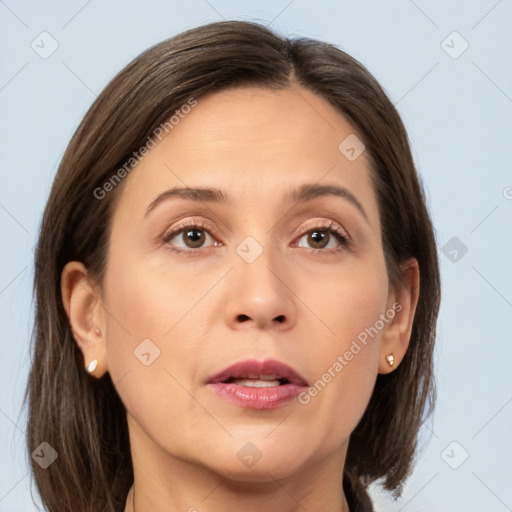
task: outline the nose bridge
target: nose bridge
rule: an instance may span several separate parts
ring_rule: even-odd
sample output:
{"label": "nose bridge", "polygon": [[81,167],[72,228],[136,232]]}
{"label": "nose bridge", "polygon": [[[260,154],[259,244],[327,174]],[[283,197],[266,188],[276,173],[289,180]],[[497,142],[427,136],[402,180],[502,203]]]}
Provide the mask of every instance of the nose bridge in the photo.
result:
{"label": "nose bridge", "polygon": [[270,243],[266,243],[264,247],[260,245],[254,240],[247,240],[237,247],[237,253],[241,260],[236,266],[236,271],[241,283],[250,290],[257,293],[259,289],[271,291],[275,293],[279,293],[279,286],[276,282],[276,263],[275,250]]}
{"label": "nose bridge", "polygon": [[271,239],[267,236],[261,244],[252,236],[247,236],[236,248],[236,253],[238,257],[235,261],[235,269],[236,278],[240,285],[245,288],[245,293],[256,295],[266,293],[281,294],[280,286],[283,284],[277,278],[279,263],[279,258],[276,252],[277,248],[273,247]]}
{"label": "nose bridge", "polygon": [[264,236],[264,243],[260,243],[254,236],[248,236],[235,247],[234,269],[230,274],[231,283],[229,296],[226,305],[226,319],[229,324],[234,327],[249,323],[253,324],[261,328],[266,328],[279,325],[283,328],[291,326],[295,321],[296,312],[292,294],[286,285],[285,263],[278,251],[278,247],[274,246],[269,236]]}

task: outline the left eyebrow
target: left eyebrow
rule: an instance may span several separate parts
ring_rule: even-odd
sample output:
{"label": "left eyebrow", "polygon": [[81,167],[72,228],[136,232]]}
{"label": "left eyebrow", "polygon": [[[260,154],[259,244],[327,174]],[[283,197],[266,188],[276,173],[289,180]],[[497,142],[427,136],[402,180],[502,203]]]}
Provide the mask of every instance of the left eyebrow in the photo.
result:
{"label": "left eyebrow", "polygon": [[318,197],[332,195],[346,199],[356,207],[369,224],[369,220],[367,214],[359,200],[346,188],[333,184],[326,184],[322,185],[318,184],[304,184],[294,191],[292,191],[289,197],[295,202],[307,201],[312,200]]}

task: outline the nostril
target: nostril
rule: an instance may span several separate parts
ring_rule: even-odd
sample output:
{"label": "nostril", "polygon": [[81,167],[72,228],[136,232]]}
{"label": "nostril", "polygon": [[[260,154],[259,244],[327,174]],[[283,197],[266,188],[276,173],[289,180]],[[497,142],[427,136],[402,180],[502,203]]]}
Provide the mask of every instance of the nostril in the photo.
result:
{"label": "nostril", "polygon": [[[237,320],[240,322],[245,322],[249,320],[250,320],[250,316],[244,314],[240,314],[237,316]],[[276,317],[275,316],[274,321],[276,321],[279,323],[284,323],[285,321],[285,317],[284,315],[280,315]]]}

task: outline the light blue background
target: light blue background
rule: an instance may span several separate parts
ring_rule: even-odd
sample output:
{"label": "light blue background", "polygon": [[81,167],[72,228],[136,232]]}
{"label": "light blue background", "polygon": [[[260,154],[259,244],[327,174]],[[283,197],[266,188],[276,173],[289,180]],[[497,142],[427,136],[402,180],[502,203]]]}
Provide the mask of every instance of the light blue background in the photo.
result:
{"label": "light blue background", "polygon": [[[420,459],[401,499],[395,503],[374,488],[372,492],[377,511],[427,511],[502,512],[512,509],[512,383],[511,190],[512,92],[512,3],[506,0],[472,1],[315,1],[295,0],[248,2],[217,0],[181,2],[147,1],[21,1],[0,1],[0,30],[2,69],[0,81],[1,132],[0,253],[0,316],[2,356],[0,360],[0,511],[37,510],[30,497],[30,481],[24,445],[24,417],[20,405],[27,375],[32,316],[31,288],[33,248],[49,188],[67,143],[91,103],[117,71],[148,46],[204,22],[235,18],[263,21],[284,34],[310,36],[334,43],[367,65],[396,103],[408,130],[416,162],[424,182],[439,241],[443,288],[436,361],[439,398],[435,416],[422,430]],[[59,44],[57,51],[44,60],[30,46],[42,31],[47,31]],[[440,44],[456,30],[470,46],[457,60],[449,56]],[[455,236],[469,249],[455,264],[440,249]],[[463,44],[452,37],[445,42],[456,52]],[[450,467],[461,462],[466,451],[470,457],[457,469]]]}

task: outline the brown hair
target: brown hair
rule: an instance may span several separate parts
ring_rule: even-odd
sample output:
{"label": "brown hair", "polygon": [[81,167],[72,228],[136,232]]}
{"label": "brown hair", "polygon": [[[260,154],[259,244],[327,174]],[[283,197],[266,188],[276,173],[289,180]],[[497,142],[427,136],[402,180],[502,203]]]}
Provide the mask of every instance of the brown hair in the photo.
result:
{"label": "brown hair", "polygon": [[117,74],[90,108],[72,138],[60,164],[42,219],[35,260],[34,288],[36,307],[32,363],[25,399],[28,403],[27,443],[30,454],[43,440],[56,449],[60,457],[46,470],[30,459],[34,477],[43,503],[50,511],[122,511],[133,474],[125,410],[108,373],[99,381],[86,374],[82,355],[74,340],[62,302],[60,287],[61,272],[68,261],[83,261],[90,274],[101,283],[107,257],[111,218],[122,184],[99,200],[93,195],[174,112],[192,98],[228,88],[246,85],[280,89],[300,85],[325,99],[351,123],[366,146],[379,207],[384,251],[389,278],[395,287],[401,285],[401,263],[413,256],[419,261],[421,287],[409,348],[397,369],[387,375],[379,375],[367,409],[350,438],[344,477],[361,500],[367,499],[365,487],[381,477],[385,488],[399,497],[404,480],[411,474],[420,424],[431,414],[435,400],[433,352],[440,297],[440,283],[435,237],[409,147],[407,135],[399,115],[379,84],[360,63],[330,44],[304,38],[286,39],[262,26],[248,22],[232,21],[209,24],[183,33],[148,49]]}

